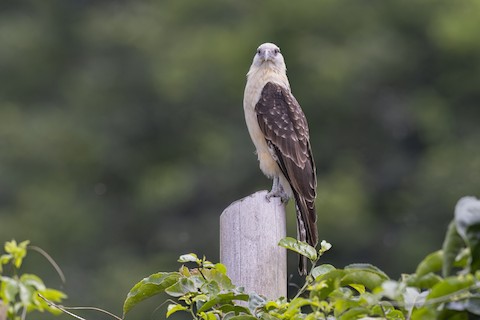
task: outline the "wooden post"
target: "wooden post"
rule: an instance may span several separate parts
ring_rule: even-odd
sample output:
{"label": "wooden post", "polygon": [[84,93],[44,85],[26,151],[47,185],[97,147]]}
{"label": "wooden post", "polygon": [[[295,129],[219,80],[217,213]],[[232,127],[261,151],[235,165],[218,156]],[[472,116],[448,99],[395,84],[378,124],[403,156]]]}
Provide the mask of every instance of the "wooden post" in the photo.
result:
{"label": "wooden post", "polygon": [[269,203],[265,197],[268,191],[261,191],[235,202],[225,209],[220,218],[220,261],[227,266],[227,274],[231,279],[234,285],[244,287],[246,292],[256,292],[272,300],[287,295],[287,266],[286,249],[279,247],[278,242],[286,236],[286,228],[285,207],[278,198],[271,198]]}
{"label": "wooden post", "polygon": [[6,320],[7,318],[7,307],[2,301],[1,299],[0,302],[0,320]]}

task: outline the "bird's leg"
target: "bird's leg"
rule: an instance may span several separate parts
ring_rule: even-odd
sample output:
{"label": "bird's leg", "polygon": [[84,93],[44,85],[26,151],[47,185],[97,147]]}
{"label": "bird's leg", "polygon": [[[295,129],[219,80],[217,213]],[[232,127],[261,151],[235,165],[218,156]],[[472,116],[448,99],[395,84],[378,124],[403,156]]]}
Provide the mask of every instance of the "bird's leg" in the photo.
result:
{"label": "bird's leg", "polygon": [[284,190],[282,186],[279,181],[279,177],[278,176],[274,176],[273,181],[273,183],[271,191],[267,193],[266,197],[267,201],[270,201],[271,197],[280,197],[282,202],[284,203],[288,202],[289,198],[287,194]]}

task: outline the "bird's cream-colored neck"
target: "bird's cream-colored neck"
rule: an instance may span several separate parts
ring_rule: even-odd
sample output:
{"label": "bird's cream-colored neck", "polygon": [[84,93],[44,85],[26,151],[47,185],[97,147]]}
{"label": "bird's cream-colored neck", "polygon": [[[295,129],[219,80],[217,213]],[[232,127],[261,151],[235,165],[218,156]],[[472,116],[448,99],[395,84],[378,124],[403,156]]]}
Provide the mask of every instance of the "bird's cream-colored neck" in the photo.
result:
{"label": "bird's cream-colored neck", "polygon": [[247,74],[247,81],[256,83],[263,87],[267,82],[274,82],[279,84],[289,89],[290,91],[290,85],[286,73],[286,69],[283,67],[279,67],[272,63],[266,63],[268,64],[263,64],[259,66],[253,65],[250,68]]}

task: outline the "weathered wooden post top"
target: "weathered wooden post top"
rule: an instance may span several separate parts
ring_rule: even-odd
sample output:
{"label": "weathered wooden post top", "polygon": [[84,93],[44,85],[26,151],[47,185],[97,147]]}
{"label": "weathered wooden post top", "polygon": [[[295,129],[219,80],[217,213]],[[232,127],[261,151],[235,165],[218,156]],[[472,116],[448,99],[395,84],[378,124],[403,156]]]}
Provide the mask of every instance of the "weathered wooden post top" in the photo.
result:
{"label": "weathered wooden post top", "polygon": [[266,198],[267,191],[260,191],[235,202],[225,209],[220,218],[220,261],[227,266],[227,274],[231,279],[234,285],[244,287],[246,292],[256,292],[272,300],[287,295],[287,264],[286,249],[278,246],[278,242],[286,236],[286,228],[285,207],[279,198],[272,197],[269,202]]}

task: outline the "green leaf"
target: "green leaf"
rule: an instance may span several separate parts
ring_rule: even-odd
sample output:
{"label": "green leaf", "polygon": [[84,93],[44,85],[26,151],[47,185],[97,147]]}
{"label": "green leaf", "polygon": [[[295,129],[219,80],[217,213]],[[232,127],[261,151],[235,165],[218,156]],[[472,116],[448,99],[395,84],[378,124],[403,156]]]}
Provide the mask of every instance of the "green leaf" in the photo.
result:
{"label": "green leaf", "polygon": [[[350,309],[354,309],[358,307],[361,307],[358,301],[355,301],[348,290],[341,290],[342,288],[332,292],[335,297],[334,310],[334,314],[338,320],[338,318],[344,319],[343,316],[342,315]],[[352,317],[357,313],[353,312],[353,313],[349,318],[348,314],[345,318],[346,319],[358,319],[358,317]]]}
{"label": "green leaf", "polygon": [[196,302],[197,301],[203,302],[208,301],[208,296],[204,294],[200,294],[198,295],[193,298],[192,297],[192,301]]}
{"label": "green leaf", "polygon": [[178,311],[183,311],[188,310],[188,308],[180,304],[169,304],[167,308],[166,318],[167,316],[167,318],[174,313]]}
{"label": "green leaf", "polygon": [[201,261],[196,254],[192,253],[188,254],[185,254],[180,256],[178,260],[178,262],[182,263],[193,262],[200,263]]}
{"label": "green leaf", "polygon": [[198,291],[198,287],[196,286],[194,281],[190,278],[180,278],[180,279],[170,286],[166,288],[165,289],[164,291],[169,295],[173,297],[180,297],[186,294],[187,293],[197,293]]}
{"label": "green leaf", "polygon": [[32,296],[32,301],[36,308],[38,310],[42,312],[46,310],[47,311],[55,315],[58,315],[62,313],[62,311],[55,307],[48,304],[44,299],[39,296],[39,294],[46,299],[50,301],[58,303],[68,296],[62,292],[57,290],[47,288],[47,289],[38,292]]}
{"label": "green leaf", "polygon": [[206,320],[217,320],[216,314],[213,312],[201,312],[199,313],[200,315],[201,319]]}
{"label": "green leaf", "polygon": [[220,263],[216,263],[214,266],[215,269],[225,275],[227,274],[227,269],[225,265]]}
{"label": "green leaf", "polygon": [[5,247],[4,247],[6,252],[12,255],[14,262],[14,264],[17,269],[20,268],[20,267],[27,252],[26,248],[30,242],[28,240],[24,241],[19,244],[14,240],[10,241],[5,242]]}
{"label": "green leaf", "polygon": [[444,242],[442,248],[443,253],[443,257],[442,276],[445,277],[452,275],[452,271],[455,264],[456,258],[465,246],[465,242],[461,237],[457,230],[457,225],[454,219],[449,225],[447,231]]}
{"label": "green leaf", "polygon": [[344,270],[346,274],[341,280],[341,285],[362,284],[370,290],[380,286],[385,281],[390,279],[383,271],[372,265],[368,264],[353,264],[348,266]]}
{"label": "green leaf", "polygon": [[13,279],[9,277],[0,277],[1,283],[1,284],[0,298],[7,304],[13,301],[15,301],[15,298],[19,291],[19,283]]}
{"label": "green leaf", "polygon": [[312,291],[309,293],[312,299],[315,297],[320,300],[325,300],[330,293],[337,289],[340,285],[340,281],[346,274],[345,270],[339,269],[333,269],[329,271],[316,277],[315,281],[312,285]]}
{"label": "green leaf", "polygon": [[[230,304],[226,304],[218,307],[218,310],[220,310],[225,313],[229,313],[233,312],[233,315],[237,315],[243,313],[248,315],[250,312],[246,307],[235,305]],[[247,295],[247,299],[248,301],[248,297]]]}
{"label": "green leaf", "polygon": [[361,306],[357,306],[355,307],[349,308],[349,309],[342,313],[340,317],[338,317],[342,320],[353,320],[362,318],[368,315],[370,311],[366,308]]}
{"label": "green leaf", "polygon": [[249,297],[249,295],[244,293],[237,293],[227,292],[229,293],[225,293],[217,295],[217,296],[219,303],[229,303],[229,302],[238,300],[239,301],[248,301]]}
{"label": "green leaf", "polygon": [[311,304],[310,300],[303,298],[299,297],[292,300],[288,305],[288,307],[284,314],[285,319],[290,319],[295,318],[293,317],[301,312],[301,307]]}
{"label": "green leaf", "polygon": [[417,267],[416,270],[416,274],[419,278],[420,277],[429,273],[433,272],[437,272],[441,270],[442,269],[443,259],[443,251],[439,250],[428,255],[423,259]]}
{"label": "green leaf", "polygon": [[16,240],[10,240],[12,241],[7,241],[4,246],[4,250],[8,253],[12,254],[16,251],[17,247],[17,243]]}
{"label": "green leaf", "polygon": [[37,276],[33,274],[23,274],[20,278],[20,282],[27,286],[29,286],[34,288],[37,290],[44,290],[47,288],[46,287],[43,282],[42,279]]}
{"label": "green leaf", "polygon": [[364,319],[381,320],[385,319],[392,320],[405,320],[405,317],[402,311],[396,309],[391,305],[385,302],[384,301],[381,305],[375,304],[370,310],[370,316],[381,316],[379,317],[366,318]]}
{"label": "green leaf", "polygon": [[387,274],[377,267],[371,264],[365,263],[355,263],[353,264],[348,265],[343,269],[347,270],[351,269],[360,270],[364,270],[373,272],[378,274],[383,277],[388,279],[389,277],[386,275]]}
{"label": "green leaf", "polygon": [[433,286],[430,292],[427,297],[427,300],[435,299],[441,297],[448,295],[467,288],[474,284],[474,277],[470,274],[464,275],[466,276],[450,277],[446,278],[442,281]]}
{"label": "green leaf", "polygon": [[216,281],[210,281],[205,284],[205,285],[201,287],[201,291],[206,293],[210,296],[214,296],[218,294],[221,290],[220,286],[219,285]]}
{"label": "green leaf", "polygon": [[460,253],[455,257],[454,267],[463,269],[467,267],[470,259],[470,250],[467,246],[460,251]]}
{"label": "green leaf", "polygon": [[363,294],[366,292],[365,287],[364,285],[358,284],[352,283],[354,284],[350,284],[350,286],[358,292],[358,293]]}
{"label": "green leaf", "polygon": [[250,315],[240,315],[232,317],[231,316],[230,320],[258,320],[258,318]]}
{"label": "green leaf", "polygon": [[264,305],[265,310],[270,311],[268,310],[277,309],[279,308],[279,304],[275,301],[268,301],[267,303],[266,301],[265,307]]}
{"label": "green leaf", "polygon": [[48,300],[50,301],[57,302],[61,302],[62,300],[67,298],[67,295],[63,292],[55,289],[47,288],[46,289],[40,290],[37,292],[39,293]]}
{"label": "green leaf", "polygon": [[34,289],[30,287],[25,286],[24,284],[20,282],[19,285],[19,294],[20,300],[22,304],[24,307],[28,307],[32,304],[33,300]]}
{"label": "green leaf", "polygon": [[421,307],[423,308],[415,309],[414,309],[412,313],[411,320],[422,320],[429,319],[427,320],[434,319],[438,319],[436,310],[433,308]]}
{"label": "green leaf", "polygon": [[206,260],[206,259],[205,255],[201,261],[200,260],[200,265],[204,268],[213,268],[216,266],[210,261]]}
{"label": "green leaf", "polygon": [[30,240],[25,240],[21,242],[18,246],[23,249],[27,249],[28,245],[30,244]]}
{"label": "green leaf", "polygon": [[144,279],[138,283],[132,288],[128,294],[123,306],[123,310],[124,316],[135,306],[140,302],[146,299],[165,291],[165,289],[171,286],[179,280],[180,274],[178,273],[171,273],[161,272],[152,275]]}
{"label": "green leaf", "polygon": [[230,279],[226,274],[216,269],[204,269],[202,272],[208,281],[212,281],[216,282],[221,290],[231,290],[235,288]]}
{"label": "green leaf", "polygon": [[315,267],[312,271],[312,275],[315,279],[316,278],[329,272],[336,269],[333,265],[327,264],[322,264],[322,265]]}
{"label": "green leaf", "polygon": [[295,252],[306,257],[312,261],[316,261],[317,259],[317,254],[316,249],[305,242],[299,241],[296,239],[290,237],[286,237],[286,238],[281,239],[278,245],[285,248]]}
{"label": "green leaf", "polygon": [[256,293],[250,293],[249,295],[248,304],[248,308],[253,314],[257,308],[261,307],[265,304],[266,300],[261,296]]}
{"label": "green leaf", "polygon": [[215,305],[218,304],[218,300],[215,296],[212,300],[209,300],[204,303],[198,310],[198,312],[203,312],[207,311]]}
{"label": "green leaf", "polygon": [[9,263],[10,261],[13,257],[11,254],[4,254],[0,256],[0,266]]}
{"label": "green leaf", "polygon": [[431,272],[420,277],[419,278],[416,274],[407,280],[407,284],[414,287],[427,289],[431,288],[439,282],[442,281],[442,278],[436,274],[435,274]]}
{"label": "green leaf", "polygon": [[219,294],[217,295],[212,299],[206,302],[203,305],[198,311],[199,312],[206,311],[213,307],[214,305],[221,304],[231,304],[232,306],[232,301],[236,300],[247,301],[248,301],[249,297],[249,295],[245,294],[236,294],[232,292],[227,292],[229,293]]}

